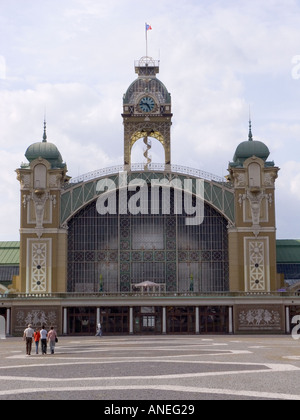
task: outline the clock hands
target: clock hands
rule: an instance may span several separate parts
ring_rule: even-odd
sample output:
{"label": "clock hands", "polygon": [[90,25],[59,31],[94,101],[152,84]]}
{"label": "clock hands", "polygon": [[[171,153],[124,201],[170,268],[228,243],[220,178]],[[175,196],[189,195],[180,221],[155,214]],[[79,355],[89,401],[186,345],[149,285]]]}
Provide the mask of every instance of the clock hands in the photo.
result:
{"label": "clock hands", "polygon": [[140,102],[140,108],[145,112],[151,112],[154,106],[154,100],[153,102],[152,98],[144,97]]}

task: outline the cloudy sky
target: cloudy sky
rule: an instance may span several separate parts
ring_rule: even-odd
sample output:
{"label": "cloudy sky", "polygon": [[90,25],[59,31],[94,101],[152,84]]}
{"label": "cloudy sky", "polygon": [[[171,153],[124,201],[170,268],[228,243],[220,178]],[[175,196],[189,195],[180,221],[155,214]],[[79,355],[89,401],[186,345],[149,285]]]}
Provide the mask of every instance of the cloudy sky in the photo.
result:
{"label": "cloudy sky", "polygon": [[[300,0],[293,0],[111,0],[0,0],[0,140],[1,160],[0,183],[0,240],[19,240],[19,186],[15,171],[26,159],[24,153],[30,144],[42,140],[44,115],[46,111],[48,141],[57,145],[68,167],[68,174],[73,177],[101,168],[123,163],[122,97],[135,77],[134,62],[146,54],[144,22],[151,24],[152,30],[148,32],[148,55],[160,60],[160,72],[157,77],[166,85],[172,96],[173,123],[172,128],[172,162],[224,176],[238,144],[247,139],[249,111],[250,106],[254,139],[265,142],[270,150],[269,160],[273,160],[280,170],[276,185],[277,238],[300,238]],[[163,153],[158,142],[153,142],[152,161],[163,162]],[[141,145],[137,143],[133,152],[134,161],[143,162]]]}

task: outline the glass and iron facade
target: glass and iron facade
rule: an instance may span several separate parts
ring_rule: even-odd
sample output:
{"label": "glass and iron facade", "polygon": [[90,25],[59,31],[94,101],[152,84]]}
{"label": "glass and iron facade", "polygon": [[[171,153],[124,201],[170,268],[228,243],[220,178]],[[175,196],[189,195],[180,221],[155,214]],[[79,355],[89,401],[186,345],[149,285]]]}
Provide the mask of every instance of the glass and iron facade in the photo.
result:
{"label": "glass and iron facade", "polygon": [[[202,224],[186,225],[187,214],[183,210],[181,214],[175,213],[174,188],[170,192],[170,211],[165,215],[162,205],[162,190],[157,198],[158,202],[153,207],[151,189],[148,184],[148,209],[156,208],[156,215],[150,211],[145,214],[124,214],[124,209],[119,211],[124,204],[119,202],[124,195],[120,196],[119,190],[115,192],[117,210],[115,214],[98,214],[96,199],[79,210],[68,222],[68,277],[67,292],[95,292],[112,293],[133,292],[141,285],[155,285],[160,292],[172,293],[197,292],[223,292],[228,290],[228,246],[227,221],[224,216],[208,204],[204,202],[204,216]],[[127,204],[133,196],[135,192],[127,191]]]}

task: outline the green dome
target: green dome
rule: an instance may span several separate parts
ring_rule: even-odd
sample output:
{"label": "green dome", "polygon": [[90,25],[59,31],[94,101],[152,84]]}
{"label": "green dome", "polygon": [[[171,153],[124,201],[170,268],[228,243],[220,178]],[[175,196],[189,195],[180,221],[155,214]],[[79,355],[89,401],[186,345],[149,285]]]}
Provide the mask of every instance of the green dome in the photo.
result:
{"label": "green dome", "polygon": [[49,161],[51,164],[51,166],[61,166],[62,162],[62,158],[60,153],[56,146],[54,144],[46,142],[38,142],[33,144],[28,147],[25,153],[25,155],[29,162],[30,162],[40,157],[45,159]]}
{"label": "green dome", "polygon": [[259,141],[253,139],[251,128],[251,119],[249,122],[249,129],[248,140],[240,143],[237,147],[233,158],[233,162],[231,162],[231,166],[243,166],[244,161],[249,158],[253,156],[257,157],[263,160],[267,166],[273,165],[273,162],[266,162],[266,161],[270,154],[270,152],[268,148],[263,142]]}
{"label": "green dome", "polygon": [[47,160],[51,165],[52,168],[57,167],[64,167],[65,165],[63,162],[62,157],[57,147],[53,143],[47,142],[46,126],[44,122],[44,130],[43,141],[34,143],[28,147],[25,153],[25,156],[28,160],[30,162],[40,157]]}
{"label": "green dome", "polygon": [[269,156],[270,152],[268,148],[263,142],[255,140],[249,140],[243,142],[239,144],[235,152],[233,160],[235,162],[243,162],[250,157],[255,156],[260,158],[265,161],[266,161]]}

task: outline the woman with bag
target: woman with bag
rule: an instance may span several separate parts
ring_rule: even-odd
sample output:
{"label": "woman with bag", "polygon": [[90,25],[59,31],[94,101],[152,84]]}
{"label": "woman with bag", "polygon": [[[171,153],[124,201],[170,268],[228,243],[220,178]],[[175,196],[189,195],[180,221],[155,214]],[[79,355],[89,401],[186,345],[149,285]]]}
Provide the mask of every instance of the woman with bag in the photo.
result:
{"label": "woman with bag", "polygon": [[47,335],[48,341],[50,344],[50,353],[53,354],[54,354],[55,347],[55,343],[58,342],[57,335],[56,331],[55,331],[53,326],[51,326],[50,330]]}

